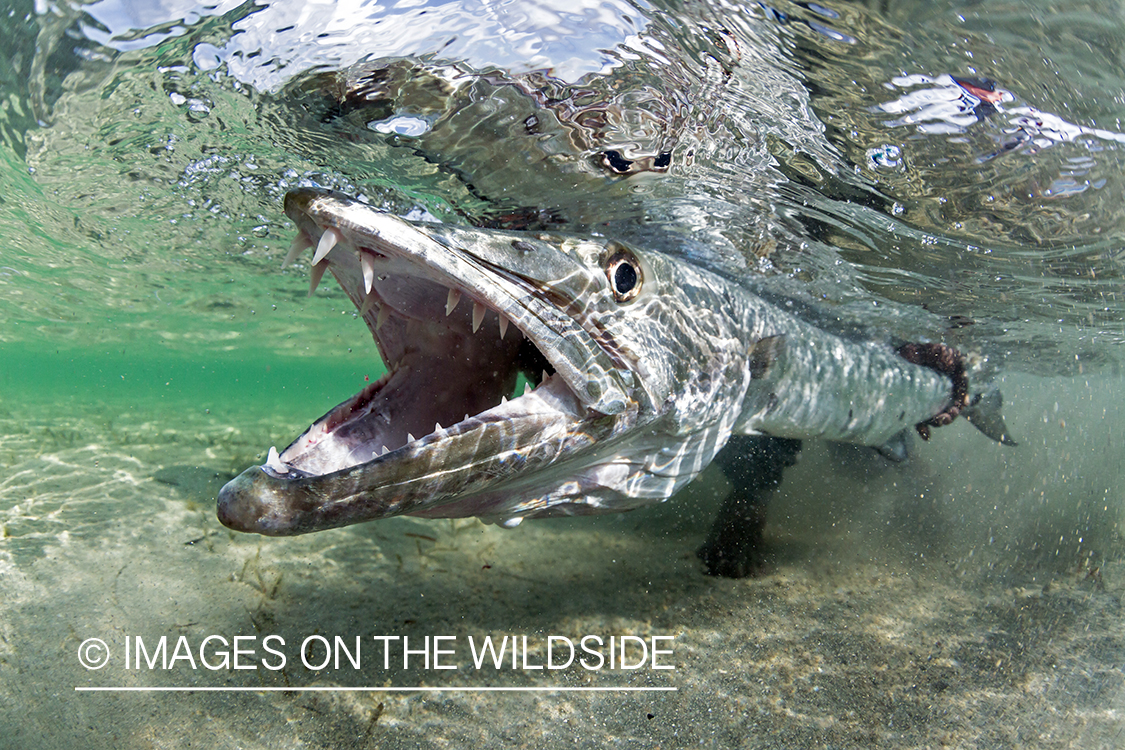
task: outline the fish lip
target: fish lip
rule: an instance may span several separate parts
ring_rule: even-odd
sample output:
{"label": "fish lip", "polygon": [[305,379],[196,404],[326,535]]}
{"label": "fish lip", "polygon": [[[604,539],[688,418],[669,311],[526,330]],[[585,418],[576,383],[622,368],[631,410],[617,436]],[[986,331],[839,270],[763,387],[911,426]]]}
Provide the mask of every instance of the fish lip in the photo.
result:
{"label": "fish lip", "polygon": [[[380,268],[409,269],[405,286],[433,292],[429,285],[457,288],[510,321],[509,341],[517,334],[556,369],[534,391],[525,412],[520,405],[528,395],[475,412],[473,416],[400,445],[393,444],[382,456],[366,442],[361,460],[338,460],[346,445],[324,461],[305,459],[322,448],[342,425],[363,424],[352,416],[386,393],[417,396],[410,386],[394,382],[418,376],[419,365],[387,362],[389,373],[327,413],[279,455],[273,448],[265,465],[252,467],[222,489],[219,499],[219,519],[231,529],[273,535],[297,534],[400,514],[513,517],[504,498],[494,490],[496,485],[519,484],[520,472],[551,461],[545,453],[569,451],[590,437],[584,425],[592,420],[602,429],[605,414],[624,411],[627,405],[608,402],[603,391],[592,393],[583,371],[560,354],[570,339],[586,337],[591,348],[599,343],[566,315],[558,300],[544,298],[547,290],[440,240],[411,224],[338,193],[317,189],[302,189],[286,194],[285,209],[307,243],[316,246],[325,232],[333,229],[341,238],[323,261],[361,311],[366,294],[357,259],[347,268],[349,250],[376,254]],[[446,477],[430,492],[418,491],[428,460],[440,446],[465,455],[464,443],[483,440],[493,424],[504,420],[513,442],[508,453],[524,452],[516,470],[499,461],[482,461],[477,475]],[[379,304],[388,306],[391,328],[412,325],[408,311],[396,309],[386,292],[379,291]],[[417,324],[457,338],[463,333],[432,314]],[[386,359],[385,348],[403,343],[382,337],[371,310],[364,317]],[[502,345],[509,358],[505,366],[513,368],[513,347]]]}

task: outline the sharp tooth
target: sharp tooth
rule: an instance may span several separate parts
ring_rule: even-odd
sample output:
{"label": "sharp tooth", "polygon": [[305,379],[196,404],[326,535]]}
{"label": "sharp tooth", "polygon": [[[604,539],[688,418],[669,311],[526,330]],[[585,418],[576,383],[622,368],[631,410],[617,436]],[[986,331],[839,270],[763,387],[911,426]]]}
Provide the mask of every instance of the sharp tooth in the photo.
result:
{"label": "sharp tooth", "polygon": [[390,452],[388,447],[385,445],[383,445],[381,451],[379,455],[385,455]]}
{"label": "sharp tooth", "polygon": [[508,403],[508,401],[507,397],[502,395],[500,405],[504,405]]}
{"label": "sharp tooth", "polygon": [[443,428],[439,422],[435,422],[435,426],[434,433],[443,431]]}
{"label": "sharp tooth", "polygon": [[524,391],[523,395],[526,395],[532,392],[532,388],[529,382],[525,381]]}
{"label": "sharp tooth", "polygon": [[311,242],[302,230],[293,240],[286,256],[282,264],[283,269],[293,262],[303,251],[311,246]]}
{"label": "sharp tooth", "polygon": [[540,386],[548,380],[550,376],[548,374],[546,370],[542,370],[541,377]]}
{"label": "sharp tooth", "polygon": [[328,263],[324,261],[313,264],[311,269],[310,286],[308,296],[312,296],[315,292],[324,274],[328,267]]}
{"label": "sharp tooth", "polygon": [[500,338],[503,339],[504,338],[509,324],[509,320],[502,314],[498,314],[500,333]]}
{"label": "sharp tooth", "polygon": [[389,307],[386,305],[381,305],[379,311],[375,327],[375,331],[378,332],[382,327],[386,321],[389,315]]}
{"label": "sharp tooth", "polygon": [[316,251],[313,260],[313,264],[318,263],[325,258],[341,238],[339,231],[329,226],[323,233],[318,243]]}
{"label": "sharp tooth", "polygon": [[461,296],[461,292],[455,289],[450,289],[448,294],[446,306],[446,316],[450,315],[460,301]]}
{"label": "sharp tooth", "polygon": [[414,436],[410,433],[408,433],[407,436],[407,443],[411,443],[415,441],[415,440]]}
{"label": "sharp tooth", "polygon": [[[378,296],[372,292],[367,294],[360,309],[360,315],[365,316],[370,310],[374,304]],[[382,308],[379,314],[383,314]]]}
{"label": "sharp tooth", "polygon": [[370,293],[372,289],[374,278],[374,259],[369,253],[361,252],[358,253],[366,292]]}
{"label": "sharp tooth", "polygon": [[462,421],[466,421],[469,419],[469,415],[466,413],[464,416],[464,420]]}
{"label": "sharp tooth", "polygon": [[472,329],[473,333],[476,333],[482,322],[487,308],[479,303],[474,302],[472,318]]}
{"label": "sharp tooth", "polygon": [[266,463],[267,466],[278,473],[283,474],[287,474],[289,471],[289,467],[280,460],[278,452],[275,446],[271,446],[268,455]]}

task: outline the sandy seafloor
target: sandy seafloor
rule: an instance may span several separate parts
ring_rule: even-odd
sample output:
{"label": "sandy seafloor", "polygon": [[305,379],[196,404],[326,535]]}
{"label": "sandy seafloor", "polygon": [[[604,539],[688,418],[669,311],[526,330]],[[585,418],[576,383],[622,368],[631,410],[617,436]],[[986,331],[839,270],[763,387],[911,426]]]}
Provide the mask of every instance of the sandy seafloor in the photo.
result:
{"label": "sandy seafloor", "polygon": [[[705,577],[694,555],[726,483],[716,469],[668,504],[628,515],[527,523],[512,531],[464,521],[396,519],[292,539],[267,539],[228,532],[214,518],[213,499],[222,477],[262,459],[270,444],[283,445],[304,426],[294,413],[211,411],[158,402],[129,405],[74,400],[47,406],[6,399],[0,413],[0,746],[15,748],[717,747],[1125,748],[1125,630],[1121,479],[1125,417],[1119,379],[1044,380],[1010,375],[1004,383],[1009,426],[1023,444],[1014,450],[993,445],[964,423],[940,430],[906,467],[888,468],[867,454],[810,444],[774,505],[768,533],[772,565],[762,577],[734,581]],[[542,663],[547,635],[674,635],[672,671],[473,669],[465,640],[507,634],[530,638],[530,664]],[[182,659],[171,669],[123,668],[124,637],[199,643],[212,634],[285,637],[289,662],[283,671],[193,669]],[[383,692],[77,693],[75,686],[667,686],[676,692],[404,693]],[[370,640],[373,635],[457,636],[456,670],[385,669]],[[362,667],[311,671],[298,664],[295,644],[313,635],[363,637]],[[79,665],[79,644],[93,636],[107,641],[112,661],[96,672]]]}

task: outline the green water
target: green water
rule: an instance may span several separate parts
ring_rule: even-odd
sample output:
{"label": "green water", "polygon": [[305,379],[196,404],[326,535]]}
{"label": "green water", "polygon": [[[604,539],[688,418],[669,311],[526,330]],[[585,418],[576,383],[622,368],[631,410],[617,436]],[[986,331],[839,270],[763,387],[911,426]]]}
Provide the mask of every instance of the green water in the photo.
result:
{"label": "green water", "polygon": [[4,363],[0,366],[0,386],[8,403],[37,404],[65,401],[91,401],[124,406],[130,404],[166,404],[171,414],[181,410],[259,410],[298,411],[309,416],[310,421],[358,390],[363,382],[380,377],[386,370],[371,352],[333,358],[279,358],[273,351],[201,352],[194,355],[177,351],[163,351],[158,347],[143,341],[133,346],[110,350],[91,348],[62,348],[51,350],[19,343],[6,346]]}
{"label": "green water", "polygon": [[[423,7],[369,4],[332,24],[291,5],[62,4],[40,13],[16,2],[0,18],[0,569],[0,748],[581,747],[840,747],[1119,748],[1125,743],[1125,521],[1120,286],[1125,236],[1121,197],[1125,22],[1117,4],[976,3],[774,4],[784,21],[757,5],[646,8],[615,4],[555,18],[567,34],[499,35],[552,16],[436,1]],[[769,565],[760,577],[737,581],[707,578],[694,554],[729,483],[714,466],[670,502],[625,515],[529,522],[509,531],[468,520],[394,519],[294,538],[266,539],[225,530],[213,513],[218,487],[384,372],[367,329],[330,278],[309,298],[307,258],[280,269],[294,229],[280,210],[284,191],[300,183],[336,187],[401,213],[421,209],[453,221],[482,207],[484,188],[502,185],[504,210],[524,194],[579,224],[679,217],[687,234],[773,249],[758,270],[782,289],[900,335],[936,336],[995,357],[1015,449],[992,444],[960,419],[896,467],[863,451],[809,443],[772,504],[767,531]],[[520,69],[530,50],[576,75],[642,55],[626,93],[671,80],[761,65],[735,102],[748,113],[691,108],[694,160],[636,188],[637,203],[595,185],[590,198],[560,178],[519,180],[518,158],[488,171],[488,153],[454,143],[435,144],[478,169],[479,184],[393,139],[364,139],[364,123],[328,122],[310,80],[368,54],[404,55],[439,50],[473,66]],[[990,154],[1018,129],[1002,116],[988,115],[953,133],[898,126],[880,105],[929,90],[930,105],[953,89],[891,80],[945,74],[994,78],[1022,107],[1103,132]],[[543,664],[547,636],[671,637],[674,670],[475,668],[467,639],[528,637],[531,664]],[[373,636],[453,637],[455,671],[383,662]],[[364,642],[361,666],[302,666],[296,646],[311,635]],[[257,669],[205,668],[198,648],[208,636],[252,638]],[[162,636],[192,652],[168,668],[125,666],[126,638],[154,647]],[[412,688],[674,688],[666,692],[394,692]],[[93,637],[108,644],[112,660],[100,670],[83,667],[79,647]],[[265,636],[284,637],[289,662],[280,670],[261,667]],[[76,692],[75,687],[238,688],[243,692]],[[647,33],[664,45],[640,51],[623,40]],[[284,692],[282,688],[364,688],[363,692]],[[1027,122],[1023,131],[1044,139],[1056,131]],[[846,46],[823,26],[856,38]]]}

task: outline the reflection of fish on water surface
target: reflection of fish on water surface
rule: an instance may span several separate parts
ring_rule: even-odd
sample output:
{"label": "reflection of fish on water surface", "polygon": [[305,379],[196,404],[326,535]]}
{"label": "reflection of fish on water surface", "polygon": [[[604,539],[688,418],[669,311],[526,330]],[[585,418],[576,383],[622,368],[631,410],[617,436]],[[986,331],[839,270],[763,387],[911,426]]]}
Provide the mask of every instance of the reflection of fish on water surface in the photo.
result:
{"label": "reflection of fish on water surface", "polygon": [[[688,78],[658,79],[659,70],[622,66],[582,79],[581,96],[541,73],[511,75],[455,63],[400,59],[365,64],[295,86],[314,123],[356,143],[376,132],[455,178],[456,211],[481,227],[410,223],[329,190],[301,189],[286,196],[286,212],[300,229],[287,262],[312,247],[312,290],[327,270],[335,276],[370,328],[390,372],[316,422],[287,448],[233,481],[220,492],[219,517],[232,528],[274,535],[305,533],[390,516],[479,517],[513,527],[525,518],[621,511],[666,499],[695,476],[729,443],[721,462],[737,485],[700,553],[712,573],[743,576],[757,566],[766,499],[806,437],[873,446],[901,460],[908,430],[915,426],[923,436],[962,413],[993,439],[1011,443],[999,414],[999,394],[989,389],[987,361],[938,342],[910,343],[900,335],[873,335],[769,289],[760,269],[776,219],[756,203],[755,191],[781,181],[757,140],[738,155],[747,179],[716,196],[713,160],[704,157],[732,112],[707,97],[747,106],[746,80],[762,78],[743,70],[744,41],[724,30],[716,36],[717,53]],[[684,235],[688,215],[712,207],[699,231]],[[636,83],[639,76],[660,84],[660,96]],[[755,217],[754,232],[730,222]],[[315,98],[326,83],[335,96]]]}

